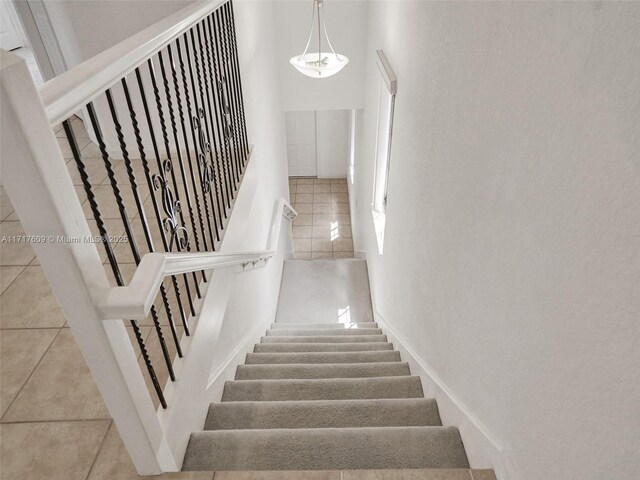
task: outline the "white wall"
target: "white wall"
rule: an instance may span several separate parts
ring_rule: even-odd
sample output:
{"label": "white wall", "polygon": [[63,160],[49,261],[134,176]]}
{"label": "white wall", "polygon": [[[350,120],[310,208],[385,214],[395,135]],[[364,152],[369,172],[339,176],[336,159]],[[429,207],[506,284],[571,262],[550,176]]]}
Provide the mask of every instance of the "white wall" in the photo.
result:
{"label": "white wall", "polygon": [[[639,351],[640,263],[640,3],[586,2],[371,2],[364,123],[357,156],[355,226],[356,250],[366,251],[377,312],[432,375],[445,421],[459,424],[473,465],[495,465],[500,478],[531,479],[593,480],[637,478],[640,462],[640,356]],[[370,209],[375,135],[377,73],[374,61],[377,48],[383,48],[399,79],[393,140],[384,256],[378,256]]]}
{"label": "white wall", "polygon": [[[333,0],[325,0],[324,6],[327,29],[332,44],[337,53],[344,54],[350,58],[350,62],[340,73],[325,79],[314,79],[301,74],[288,62],[292,56],[301,54],[306,44],[311,26],[312,0],[296,1],[276,0],[276,24],[278,40],[278,54],[276,60],[281,80],[282,110],[287,111],[299,111],[361,108],[363,100],[362,89],[362,81],[365,67],[364,56],[366,41],[367,15],[369,3],[365,1]],[[311,43],[310,51],[317,51],[317,39]]]}
{"label": "white wall", "polygon": [[317,176],[320,178],[343,178],[347,176],[349,156],[349,119],[350,112],[347,110],[336,110],[322,111],[316,111],[316,131],[317,153]]}

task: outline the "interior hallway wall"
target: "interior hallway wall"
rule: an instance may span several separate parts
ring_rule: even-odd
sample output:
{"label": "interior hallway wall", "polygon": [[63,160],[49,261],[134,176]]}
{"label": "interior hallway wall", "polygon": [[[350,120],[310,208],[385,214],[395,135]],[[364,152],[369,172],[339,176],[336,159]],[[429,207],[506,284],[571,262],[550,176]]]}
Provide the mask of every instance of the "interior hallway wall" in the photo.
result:
{"label": "interior hallway wall", "polygon": [[[356,162],[355,249],[366,252],[376,310],[477,421],[483,423],[502,452],[485,449],[488,444],[471,435],[469,425],[445,408],[443,419],[459,423],[473,465],[497,467],[499,478],[507,478],[501,460],[512,480],[632,480],[640,468],[640,368],[639,340],[640,282],[640,3],[630,2],[385,2],[371,2],[364,118]],[[370,208],[375,140],[378,78],[374,50],[383,48],[398,77],[384,254],[378,255]]]}

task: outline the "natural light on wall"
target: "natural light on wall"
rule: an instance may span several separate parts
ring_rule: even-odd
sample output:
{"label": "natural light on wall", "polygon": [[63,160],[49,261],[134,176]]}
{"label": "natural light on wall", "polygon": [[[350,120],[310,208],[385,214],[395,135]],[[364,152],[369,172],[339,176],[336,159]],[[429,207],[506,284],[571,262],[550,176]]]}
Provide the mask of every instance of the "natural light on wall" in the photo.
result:
{"label": "natural light on wall", "polygon": [[397,79],[383,51],[377,50],[377,64],[381,75],[380,82],[378,104],[378,114],[373,194],[372,211],[379,253],[383,253],[384,234],[386,221],[387,192],[389,171],[395,97],[397,90]]}

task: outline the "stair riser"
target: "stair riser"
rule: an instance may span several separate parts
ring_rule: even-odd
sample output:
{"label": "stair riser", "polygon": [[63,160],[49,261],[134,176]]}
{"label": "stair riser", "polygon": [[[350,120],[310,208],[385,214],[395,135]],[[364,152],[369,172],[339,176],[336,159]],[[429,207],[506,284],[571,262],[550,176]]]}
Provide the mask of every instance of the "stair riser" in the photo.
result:
{"label": "stair riser", "polygon": [[273,329],[267,330],[266,335],[269,336],[284,336],[288,337],[293,336],[303,336],[307,337],[314,336],[324,336],[328,335],[335,336],[346,336],[381,335],[382,333],[381,329],[377,328],[362,328],[360,329]]}
{"label": "stair riser", "polygon": [[237,368],[235,380],[282,379],[317,379],[383,377],[410,375],[410,371],[407,363],[394,362],[390,363],[379,362],[377,363],[358,364],[300,365],[242,365]]}
{"label": "stair riser", "polygon": [[349,343],[372,342],[376,343],[388,341],[386,335],[372,335],[350,336],[317,335],[319,336],[269,336],[261,337],[261,343]]}
{"label": "stair riser", "polygon": [[206,431],[192,434],[187,450],[183,470],[216,470],[329,470],[352,469],[408,469],[431,468],[468,468],[468,463],[458,430],[452,427],[392,427],[381,429],[377,428],[343,429],[315,429],[297,430],[293,429],[229,431]]}
{"label": "stair riser", "polygon": [[254,353],[293,353],[316,352],[338,352],[361,351],[386,351],[393,350],[393,344],[387,343],[362,342],[360,343],[350,343],[336,344],[326,343],[322,344],[306,343],[295,343],[291,344],[283,343],[279,343],[256,344],[254,348]]}
{"label": "stair riser", "polygon": [[435,399],[394,399],[392,400],[357,400],[282,402],[231,402],[215,403],[210,406],[204,430],[260,429],[293,428],[297,429],[310,428],[344,428],[410,426],[442,426]]}
{"label": "stair riser", "polygon": [[327,400],[360,399],[409,398],[424,398],[419,377],[401,376],[403,377],[392,377],[356,379],[306,380],[272,380],[230,381],[226,382],[223,394],[222,401],[277,401],[300,400]]}
{"label": "stair riser", "polygon": [[245,364],[249,365],[254,364],[313,364],[358,363],[389,362],[398,362],[402,360],[398,351],[377,351],[375,352],[322,352],[300,353],[247,353]]}

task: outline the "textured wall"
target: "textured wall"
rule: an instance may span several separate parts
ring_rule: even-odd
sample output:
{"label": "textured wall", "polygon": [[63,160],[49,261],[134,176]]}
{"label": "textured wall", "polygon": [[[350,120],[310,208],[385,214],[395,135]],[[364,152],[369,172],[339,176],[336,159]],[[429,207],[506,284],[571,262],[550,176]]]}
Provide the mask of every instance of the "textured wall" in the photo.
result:
{"label": "textured wall", "polygon": [[[512,479],[629,479],[638,477],[640,434],[639,316],[640,308],[640,3],[578,2],[501,3],[497,2],[371,2],[365,110],[356,163],[356,250],[366,250],[377,311],[504,446],[503,458]],[[376,117],[377,74],[374,59],[376,48],[383,48],[399,79],[391,163],[385,254],[378,256],[370,211]],[[472,440],[467,438],[469,451],[476,452]],[[486,462],[475,452],[471,461]]]}

